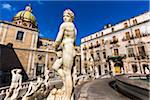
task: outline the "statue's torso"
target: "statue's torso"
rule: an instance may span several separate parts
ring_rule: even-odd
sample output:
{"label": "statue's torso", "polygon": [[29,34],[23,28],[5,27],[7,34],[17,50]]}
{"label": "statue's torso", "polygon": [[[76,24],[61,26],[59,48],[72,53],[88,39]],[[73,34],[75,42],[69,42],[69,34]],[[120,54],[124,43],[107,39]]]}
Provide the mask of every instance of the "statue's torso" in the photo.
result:
{"label": "statue's torso", "polygon": [[18,83],[21,77],[21,76],[17,74],[18,75],[14,75],[12,78],[12,82],[14,83]]}
{"label": "statue's torso", "polygon": [[65,30],[64,28],[64,33],[63,40],[62,41],[63,45],[71,44],[74,45],[76,33],[76,29],[73,23],[69,22],[65,22],[64,25]]}

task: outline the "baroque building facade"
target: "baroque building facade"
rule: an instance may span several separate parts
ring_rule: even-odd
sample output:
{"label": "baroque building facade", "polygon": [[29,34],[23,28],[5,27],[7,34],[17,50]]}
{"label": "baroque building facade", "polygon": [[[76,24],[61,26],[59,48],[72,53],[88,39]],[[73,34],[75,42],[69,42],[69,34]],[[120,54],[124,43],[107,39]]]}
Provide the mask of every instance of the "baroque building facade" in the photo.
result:
{"label": "baroque building facade", "polygon": [[103,27],[105,28],[101,30],[88,36],[82,38],[81,41],[81,59],[82,73],[87,73],[90,69],[91,65],[94,68],[98,76],[107,73],[108,71],[112,71],[114,75],[122,73],[142,73],[142,74],[146,73],[146,69],[150,71],[150,20],[150,12],[145,12],[147,13],[140,14],[140,15],[118,23],[114,25],[109,24]]}
{"label": "baroque building facade", "polygon": [[[51,66],[52,66],[54,62],[57,58],[56,52],[53,49],[52,45],[54,42],[55,41],[45,38],[40,38],[39,35],[39,31],[35,16],[32,14],[32,10],[31,6],[26,6],[25,10],[18,12],[13,18],[12,22],[4,21],[0,21],[0,44],[6,46],[10,46],[11,44],[11,48],[13,48],[19,60],[29,79],[34,79],[38,76],[44,76],[44,72],[48,69],[51,70]],[[80,48],[78,47],[76,47],[77,55],[75,59],[75,61],[78,61],[75,63],[79,68],[80,66]],[[11,67],[11,64],[9,64],[8,67]],[[0,72],[2,73],[1,69]]]}

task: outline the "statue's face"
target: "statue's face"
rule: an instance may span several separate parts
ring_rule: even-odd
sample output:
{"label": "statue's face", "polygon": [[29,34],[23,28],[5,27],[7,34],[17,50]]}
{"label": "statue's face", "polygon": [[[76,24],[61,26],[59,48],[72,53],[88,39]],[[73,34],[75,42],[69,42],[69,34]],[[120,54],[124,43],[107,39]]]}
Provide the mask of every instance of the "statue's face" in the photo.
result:
{"label": "statue's face", "polygon": [[63,20],[66,22],[71,22],[72,20],[71,16],[67,13],[65,13],[63,17]]}
{"label": "statue's face", "polygon": [[58,57],[62,57],[62,51],[58,51],[57,54]]}

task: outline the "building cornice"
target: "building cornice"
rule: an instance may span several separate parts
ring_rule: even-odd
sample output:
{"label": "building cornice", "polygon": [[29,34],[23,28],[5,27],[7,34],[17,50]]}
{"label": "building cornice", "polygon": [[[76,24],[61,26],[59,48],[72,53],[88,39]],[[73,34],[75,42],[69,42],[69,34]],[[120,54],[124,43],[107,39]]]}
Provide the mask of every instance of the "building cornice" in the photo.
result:
{"label": "building cornice", "polygon": [[30,28],[23,26],[15,24],[11,22],[5,21],[0,20],[0,23],[2,23],[10,25],[17,27],[24,28],[22,29],[27,29],[33,31],[39,32],[39,30],[38,29]]}
{"label": "building cornice", "polygon": [[[81,42],[81,44],[83,44],[90,41],[100,38],[101,38],[108,35],[121,31],[127,29],[131,28],[135,26],[149,22],[150,22],[150,20],[145,20],[147,21],[144,21],[140,23],[138,23],[134,25],[130,26],[126,28],[121,29],[108,33],[102,36],[97,37],[86,41],[85,42]],[[94,34],[96,34],[95,32]],[[87,35],[87,37],[88,37],[88,36]],[[85,38],[85,37],[84,36],[84,38]]]}

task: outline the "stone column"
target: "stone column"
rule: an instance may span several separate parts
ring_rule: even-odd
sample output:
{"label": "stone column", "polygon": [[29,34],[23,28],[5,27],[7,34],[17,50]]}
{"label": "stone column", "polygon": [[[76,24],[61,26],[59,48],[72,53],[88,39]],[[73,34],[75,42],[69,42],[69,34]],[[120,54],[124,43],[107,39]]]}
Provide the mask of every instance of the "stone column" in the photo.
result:
{"label": "stone column", "polygon": [[128,64],[127,64],[126,60],[123,60],[124,73],[126,73],[124,74],[128,73],[128,69],[127,68]]}
{"label": "stone column", "polygon": [[30,51],[29,56],[27,69],[27,73],[29,78],[31,78],[30,74],[31,68],[32,55],[32,51]]}
{"label": "stone column", "polygon": [[139,63],[141,64],[141,69],[143,75],[144,73],[143,63]]}
{"label": "stone column", "polygon": [[98,78],[99,78],[99,71],[98,66],[95,66],[95,77]]}
{"label": "stone column", "polygon": [[35,35],[35,39],[34,48],[38,47],[37,46],[38,36],[37,32]]}
{"label": "stone column", "polygon": [[115,76],[115,70],[113,61],[110,60],[111,67],[113,76]]}
{"label": "stone column", "polygon": [[141,67],[140,69],[141,65],[138,60],[137,67],[137,73],[141,74],[139,73],[141,73]]}
{"label": "stone column", "polygon": [[36,71],[35,67],[36,69],[35,64],[35,52],[33,52],[32,60],[32,64],[31,69],[32,67],[31,71],[32,69],[32,78],[36,78],[36,74],[35,71]]}
{"label": "stone column", "polygon": [[45,73],[48,67],[48,53],[46,53],[45,62],[45,66],[44,73]]}
{"label": "stone column", "polygon": [[131,74],[133,73],[133,69],[131,63],[128,63],[128,73]]}
{"label": "stone column", "polygon": [[2,33],[1,44],[4,44],[4,40],[5,40],[8,29],[8,25],[1,25],[2,29],[1,30]]}
{"label": "stone column", "polygon": [[32,48],[30,49],[34,48],[34,46],[35,34],[33,32],[32,39],[30,48]]}
{"label": "stone column", "polygon": [[82,64],[83,66],[81,68],[81,72],[82,74],[86,74],[84,63]]}

